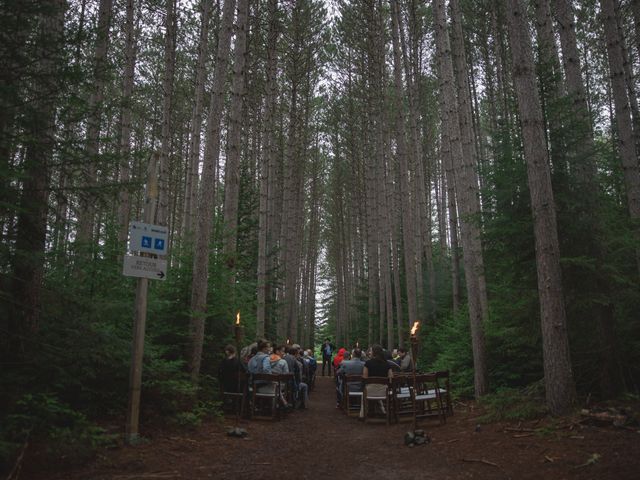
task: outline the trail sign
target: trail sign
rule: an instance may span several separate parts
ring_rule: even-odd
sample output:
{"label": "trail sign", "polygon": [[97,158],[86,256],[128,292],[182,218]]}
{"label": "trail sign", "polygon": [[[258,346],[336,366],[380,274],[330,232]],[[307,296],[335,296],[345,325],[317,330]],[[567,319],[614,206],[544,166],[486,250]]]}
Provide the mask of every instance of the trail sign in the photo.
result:
{"label": "trail sign", "polygon": [[166,280],[167,263],[166,260],[157,259],[146,257],[127,255],[124,257],[123,270],[123,275],[128,276],[158,280]]}
{"label": "trail sign", "polygon": [[129,250],[155,254],[158,255],[167,255],[168,237],[168,228],[162,226],[133,221],[130,225]]}

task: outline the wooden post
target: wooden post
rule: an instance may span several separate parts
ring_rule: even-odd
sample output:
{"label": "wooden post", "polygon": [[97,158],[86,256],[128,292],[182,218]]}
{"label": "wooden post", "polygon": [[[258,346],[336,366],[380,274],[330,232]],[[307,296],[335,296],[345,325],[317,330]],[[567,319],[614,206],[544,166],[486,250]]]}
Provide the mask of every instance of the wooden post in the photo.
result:
{"label": "wooden post", "polygon": [[418,348],[418,337],[417,335],[419,327],[419,322],[415,321],[411,331],[410,339],[411,351],[412,375],[414,388],[413,395],[413,432],[415,433],[417,426],[416,396],[417,389],[416,380],[416,369],[417,365],[416,361]]}
{"label": "wooden post", "polygon": [[[144,278],[137,279],[133,331],[133,338],[130,373],[127,416],[125,434],[125,441],[129,444],[136,444],[139,438],[139,421],[142,371],[144,349],[145,329],[147,309],[148,279]],[[154,152],[149,164],[144,213],[144,222],[153,224],[158,196],[158,178],[157,174],[158,160],[158,154]]]}

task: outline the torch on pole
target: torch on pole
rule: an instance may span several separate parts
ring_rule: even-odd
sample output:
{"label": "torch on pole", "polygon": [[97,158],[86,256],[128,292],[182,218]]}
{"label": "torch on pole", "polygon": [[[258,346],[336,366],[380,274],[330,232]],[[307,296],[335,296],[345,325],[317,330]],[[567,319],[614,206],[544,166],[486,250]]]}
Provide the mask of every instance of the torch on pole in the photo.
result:
{"label": "torch on pole", "polygon": [[414,434],[417,429],[417,420],[416,397],[417,386],[416,383],[416,363],[418,347],[418,332],[420,324],[420,321],[415,321],[411,330],[410,340],[411,348],[411,355],[412,371],[413,383],[414,389],[412,399],[413,397],[413,428]]}
{"label": "torch on pole", "polygon": [[[244,335],[244,329],[240,322],[240,311],[238,311],[236,316],[236,320],[233,326],[233,332],[236,346],[237,356],[238,361],[242,363],[241,354],[241,348]],[[244,405],[245,404],[244,387],[242,380],[241,372],[240,369],[237,373],[238,384],[237,385],[237,391],[242,393],[242,399],[240,400],[240,404],[239,408],[236,404],[236,428],[238,427],[240,420],[240,415]]]}

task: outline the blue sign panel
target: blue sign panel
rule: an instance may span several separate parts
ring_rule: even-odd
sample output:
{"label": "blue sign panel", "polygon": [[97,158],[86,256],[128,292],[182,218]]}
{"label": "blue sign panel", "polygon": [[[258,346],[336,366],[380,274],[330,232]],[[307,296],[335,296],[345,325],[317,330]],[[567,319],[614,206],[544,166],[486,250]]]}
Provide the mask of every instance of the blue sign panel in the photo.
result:
{"label": "blue sign panel", "polygon": [[168,228],[166,227],[138,222],[130,222],[130,229],[129,250],[135,252],[142,252],[149,253],[161,256],[167,255],[168,239]]}

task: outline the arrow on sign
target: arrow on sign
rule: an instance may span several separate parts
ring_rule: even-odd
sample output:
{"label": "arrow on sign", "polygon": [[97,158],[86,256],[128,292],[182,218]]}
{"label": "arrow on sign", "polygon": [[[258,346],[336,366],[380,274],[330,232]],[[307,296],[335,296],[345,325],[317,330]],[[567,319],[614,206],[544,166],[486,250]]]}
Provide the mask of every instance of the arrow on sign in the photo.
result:
{"label": "arrow on sign", "polygon": [[156,274],[159,278],[163,279],[161,278],[164,278],[165,274],[165,273],[161,271]]}

